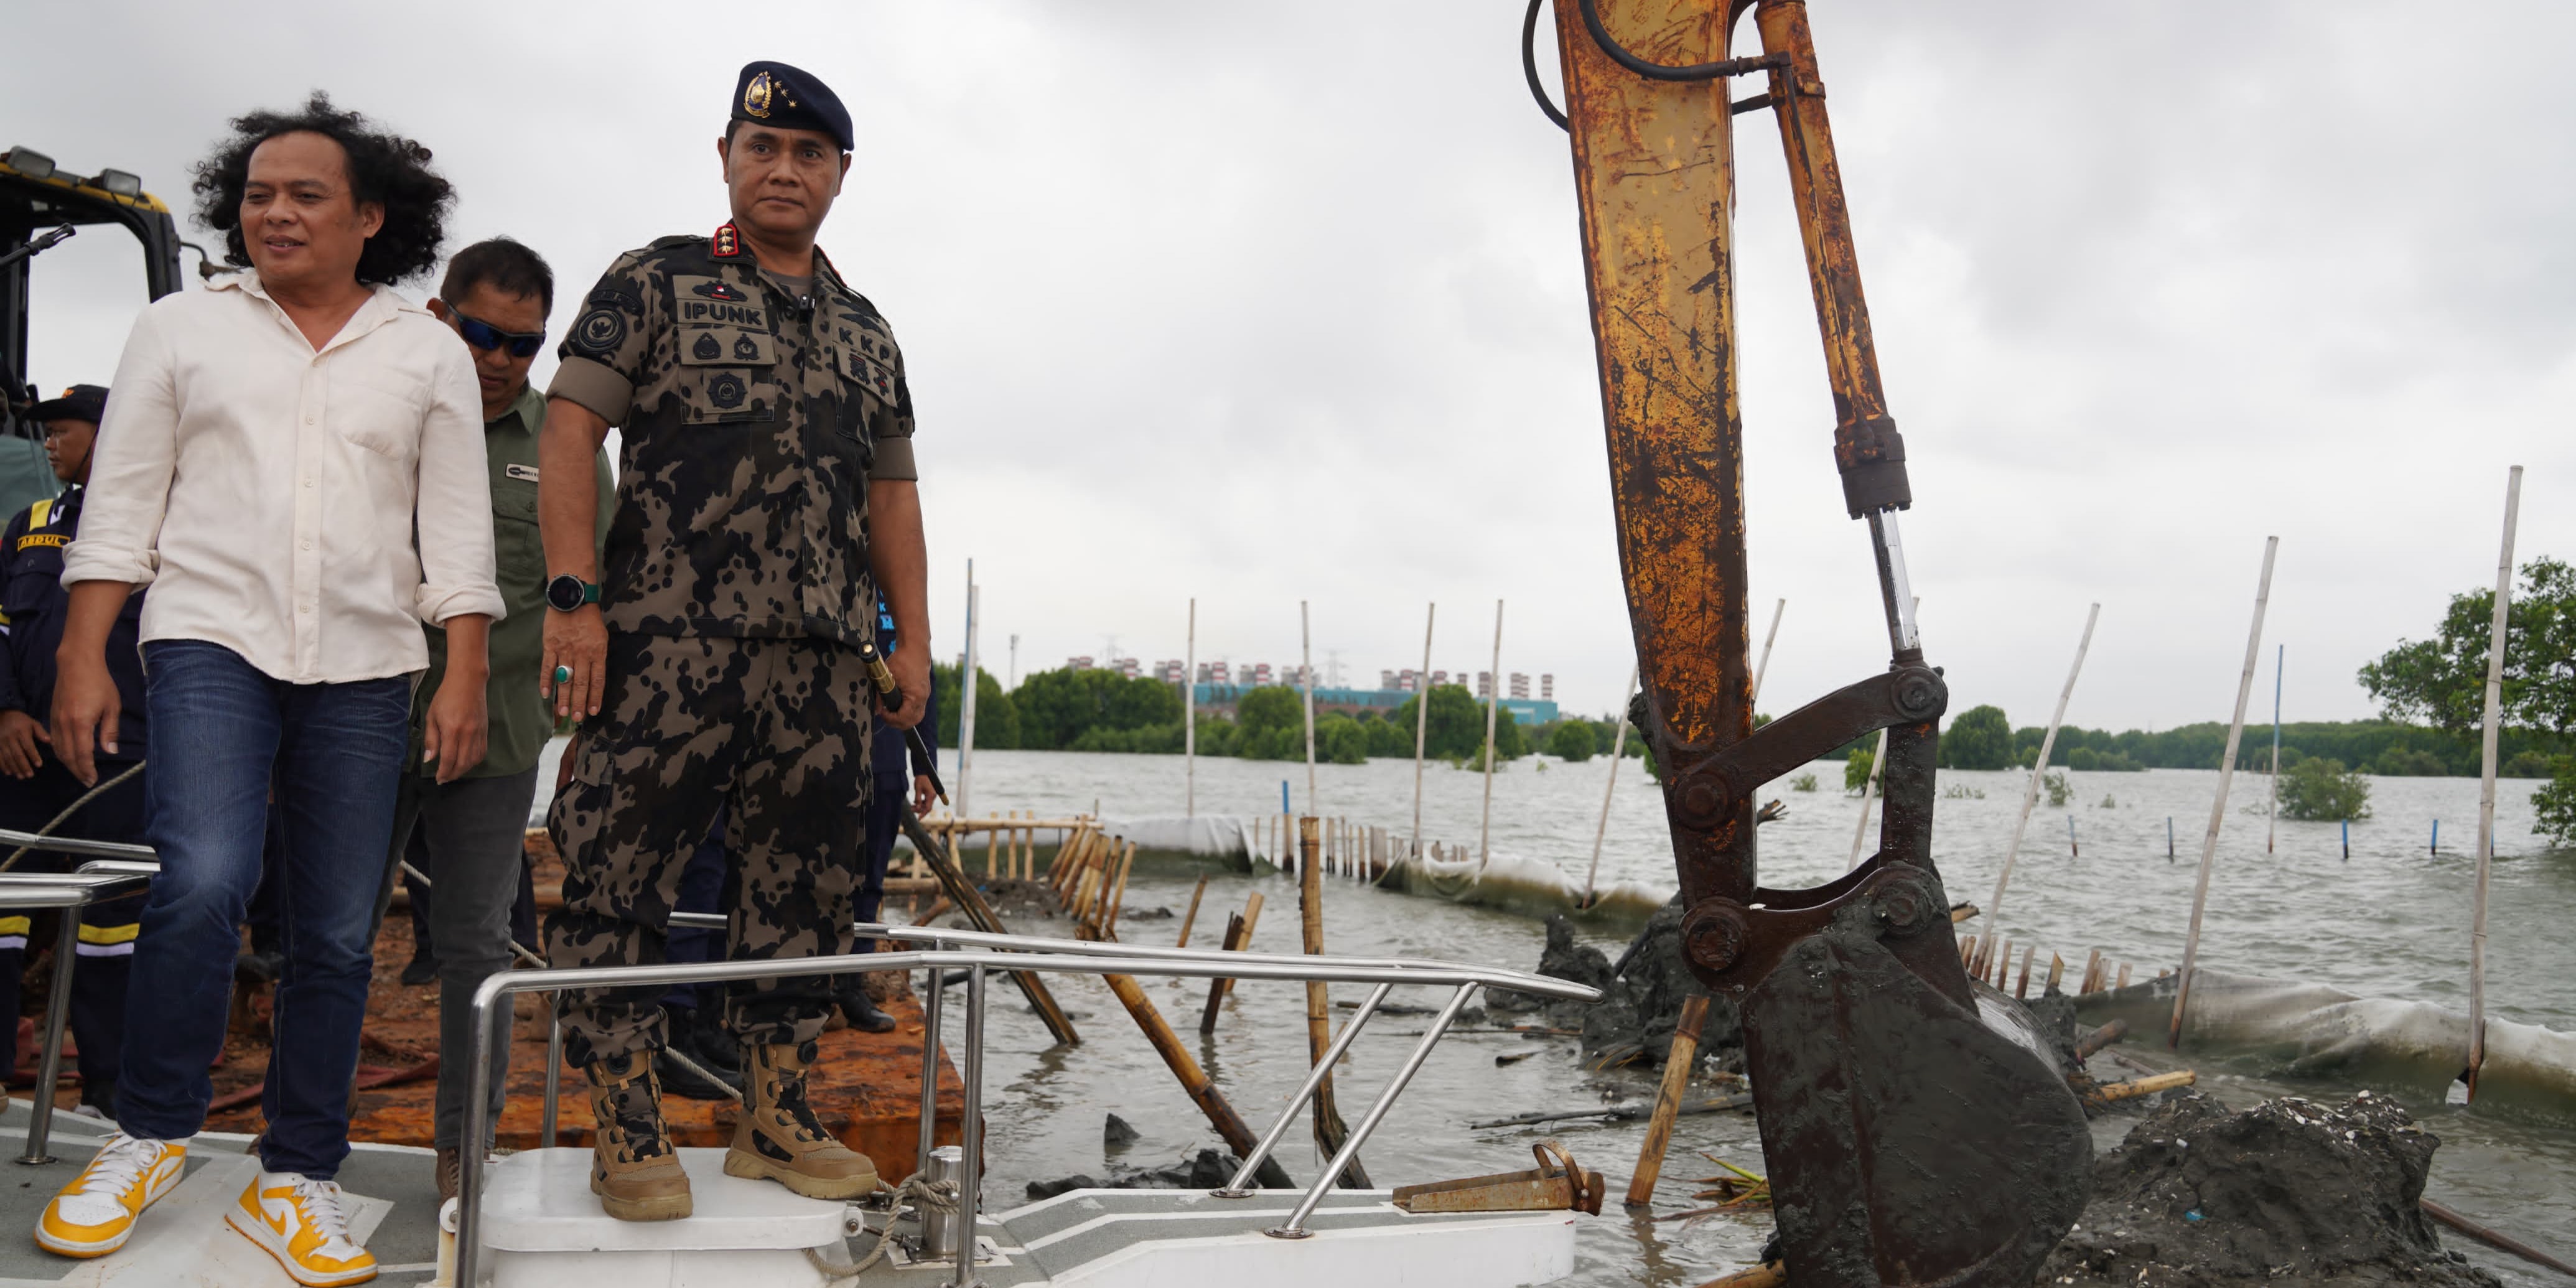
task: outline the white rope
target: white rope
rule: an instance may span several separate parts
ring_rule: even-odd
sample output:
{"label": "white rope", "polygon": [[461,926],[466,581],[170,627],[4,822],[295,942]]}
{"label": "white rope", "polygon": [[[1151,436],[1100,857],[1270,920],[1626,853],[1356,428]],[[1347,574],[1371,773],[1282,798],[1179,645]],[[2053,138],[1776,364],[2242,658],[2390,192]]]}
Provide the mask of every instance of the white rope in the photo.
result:
{"label": "white rope", "polygon": [[960,1192],[956,1181],[929,1181],[918,1172],[897,1187],[889,1187],[880,1179],[877,1190],[895,1195],[884,1229],[879,1232],[875,1246],[864,1259],[854,1264],[836,1263],[826,1259],[817,1248],[803,1250],[810,1264],[827,1276],[826,1288],[849,1288],[869,1269],[882,1259],[892,1246],[900,1211],[906,1199],[910,1199],[917,1213],[937,1212],[956,1213],[960,1204]]}

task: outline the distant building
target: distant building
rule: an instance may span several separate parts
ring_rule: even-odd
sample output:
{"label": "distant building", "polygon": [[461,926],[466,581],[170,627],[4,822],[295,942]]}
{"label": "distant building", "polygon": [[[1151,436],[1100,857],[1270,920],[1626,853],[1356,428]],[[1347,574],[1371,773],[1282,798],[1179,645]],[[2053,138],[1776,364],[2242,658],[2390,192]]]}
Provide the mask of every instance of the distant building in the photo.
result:
{"label": "distant building", "polygon": [[1272,666],[1268,663],[1255,663],[1250,666],[1249,673],[1244,682],[1250,686],[1266,686],[1273,683]]}
{"label": "distant building", "polygon": [[1430,686],[1435,687],[1449,683],[1449,672],[1442,670],[1433,670],[1430,677]]}
{"label": "distant building", "polygon": [[1186,665],[1182,660],[1174,659],[1156,662],[1154,670],[1154,678],[1165,683],[1177,684],[1183,681]]}
{"label": "distant building", "polygon": [[1382,669],[1380,689],[1385,690],[1400,690],[1402,686],[1398,683],[1397,674],[1394,670]]}
{"label": "distant building", "polygon": [[1398,691],[1410,693],[1420,691],[1421,674],[1412,668],[1406,668],[1395,673],[1395,681],[1390,687]]}
{"label": "distant building", "polygon": [[1220,660],[1210,664],[1203,679],[1208,682],[1222,685],[1232,683],[1229,664]]}
{"label": "distant building", "polygon": [[1541,673],[1540,678],[1540,700],[1553,702],[1553,673]]}
{"label": "distant building", "polygon": [[1494,677],[1491,672],[1480,671],[1476,673],[1474,695],[1480,700],[1490,698],[1493,694]]}
{"label": "distant building", "polygon": [[1133,657],[1111,659],[1109,669],[1126,678],[1132,679],[1139,678],[1141,674],[1141,663]]}
{"label": "distant building", "polygon": [[1087,654],[1069,658],[1067,665],[1067,670],[1078,671],[1086,671],[1095,668],[1095,659]]}
{"label": "distant building", "polygon": [[1508,693],[1510,698],[1525,700],[1529,698],[1529,677],[1524,673],[1510,673],[1508,679]]}

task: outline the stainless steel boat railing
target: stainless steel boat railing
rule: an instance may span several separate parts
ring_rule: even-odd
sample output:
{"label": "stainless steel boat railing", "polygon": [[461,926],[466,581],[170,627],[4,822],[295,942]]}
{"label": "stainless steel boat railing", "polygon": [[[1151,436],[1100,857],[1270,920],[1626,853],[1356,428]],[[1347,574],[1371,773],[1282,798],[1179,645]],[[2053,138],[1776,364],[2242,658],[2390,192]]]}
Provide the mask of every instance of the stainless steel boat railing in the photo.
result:
{"label": "stainless steel boat railing", "polygon": [[[916,1170],[927,1170],[935,1123],[937,1054],[942,1036],[940,974],[956,967],[968,971],[962,1066],[960,1213],[966,1234],[956,1255],[954,1288],[972,1288],[981,1177],[983,1040],[989,973],[1005,971],[1370,984],[1375,990],[1344,1025],[1276,1122],[1217,1197],[1238,1198],[1341,1055],[1394,986],[1444,986],[1453,990],[1445,1005],[1289,1217],[1264,1233],[1281,1238],[1306,1238],[1305,1222],[1478,989],[1495,986],[1573,1000],[1594,1001],[1600,994],[1587,986],[1525,972],[1425,960],[1265,954],[1161,948],[870,924],[856,928],[864,938],[931,944],[927,949],[776,960],[508,971],[488,977],[472,999],[474,1041],[461,1137],[476,1143],[488,1138],[489,1061],[507,996],[523,992],[773,979],[788,976],[891,970],[932,972],[925,993],[921,1122]],[[474,1285],[480,1256],[482,1167],[469,1167],[460,1178],[455,1282]],[[560,1026],[549,1050],[547,1125],[551,1126],[560,1068]],[[723,925],[721,916],[673,913],[670,925]]]}
{"label": "stainless steel boat railing", "polygon": [[31,1093],[31,1118],[24,1150],[16,1161],[27,1166],[54,1162],[48,1151],[72,982],[78,959],[79,911],[86,906],[146,889],[159,864],[151,847],[33,834],[0,828],[0,849],[31,849],[91,858],[70,874],[0,873],[0,910],[61,910],[36,1084]]}

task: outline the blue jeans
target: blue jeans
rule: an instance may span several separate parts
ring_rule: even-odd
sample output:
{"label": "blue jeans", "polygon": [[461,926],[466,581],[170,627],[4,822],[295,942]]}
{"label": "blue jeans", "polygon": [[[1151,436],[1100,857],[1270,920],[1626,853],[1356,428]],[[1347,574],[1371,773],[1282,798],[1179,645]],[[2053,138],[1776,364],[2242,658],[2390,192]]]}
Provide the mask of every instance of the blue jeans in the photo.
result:
{"label": "blue jeans", "polygon": [[209,1068],[222,1049],[240,925],[260,877],[271,789],[284,833],[278,885],[284,972],[275,992],[261,1154],[269,1170],[329,1180],[348,1152],[348,1109],[373,961],[368,933],[388,851],[413,686],[408,676],[338,684],[289,684],[265,675],[229,649],[203,641],[169,640],[144,644],[152,760],[149,836],[162,864],[143,914],[128,999],[127,1032],[152,1037],[126,1043],[118,1086],[120,1124],[133,1136],[182,1140],[201,1130],[212,1094]]}

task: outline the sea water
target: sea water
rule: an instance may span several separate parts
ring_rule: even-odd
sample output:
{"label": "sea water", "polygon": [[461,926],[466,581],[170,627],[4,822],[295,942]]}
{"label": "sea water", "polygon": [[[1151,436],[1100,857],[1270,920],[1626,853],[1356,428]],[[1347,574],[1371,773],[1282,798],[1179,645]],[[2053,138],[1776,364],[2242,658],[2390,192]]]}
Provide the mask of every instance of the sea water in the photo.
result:
{"label": "sea water", "polygon": [[[2343,859],[2337,823],[2266,822],[2264,776],[2237,773],[2220,833],[2200,954],[2212,970],[2334,984],[2355,993],[2464,1006],[2478,783],[2467,779],[2372,779],[2372,818],[2352,825],[2352,859]],[[1530,1167],[1530,1143],[1554,1137],[1611,1183],[1605,1214],[1580,1221],[1577,1284],[1693,1284],[1752,1261],[1769,1231],[1768,1213],[1657,1220],[1703,1207],[1692,1180],[1723,1172],[1710,1158],[1763,1170],[1752,1118],[1724,1113],[1680,1119],[1650,1214],[1618,1207],[1644,1131],[1641,1121],[1475,1130],[1475,1120],[1651,1100],[1651,1073],[1585,1070],[1574,1039],[1462,1032],[1442,1042],[1361,1154],[1375,1185],[1388,1186]],[[2004,905],[2003,934],[2067,958],[2070,984],[2093,948],[2147,976],[2177,966],[2218,778],[2216,772],[2069,773],[2069,802],[2035,809]],[[1003,983],[988,1034],[989,1204],[1013,1206],[1029,1181],[1163,1166],[1217,1140],[1105,986],[1086,976],[1055,981],[1085,1040],[1058,1048]],[[2486,994],[2496,1016],[2576,1030],[2576,852],[2552,851],[2532,832],[2531,781],[2500,783]],[[1472,857],[1488,837],[1494,854],[1554,863],[1578,889],[1590,863],[1611,764],[1529,757],[1494,774],[1487,832],[1483,775],[1434,763],[1422,773],[1422,837]],[[2576,1131],[2429,1102],[2408,1106],[2442,1141],[2427,1194],[2544,1246],[2576,1251]],[[1241,982],[1208,1039],[1197,1034],[1206,983],[1146,981],[1149,995],[1257,1133],[1286,1102],[1308,1062],[1302,985]],[[1331,951],[1444,958],[1527,969],[1535,965],[1545,934],[1535,918],[1327,880],[1323,922]],[[976,753],[969,810],[1168,818],[1185,811],[1181,757],[986,751]],[[1196,812],[1258,819],[1277,812],[1284,780],[1294,808],[1412,835],[1415,769],[1409,760],[1316,768],[1311,802],[1304,765],[1205,758],[1196,763]],[[1951,897],[1988,905],[2028,778],[2025,772],[1944,771],[1933,848]],[[1842,792],[1840,764],[1816,764],[1817,791],[1793,791],[1794,774],[1762,792],[1789,811],[1759,832],[1765,885],[1815,885],[1845,871],[1862,802]],[[1613,789],[1598,879],[1673,887],[1660,795],[1632,758]],[[1254,890],[1267,900],[1253,947],[1279,953],[1299,950],[1295,882],[1213,866],[1191,942],[1210,946]],[[1424,1026],[1420,1017],[1380,1016],[1336,1075],[1343,1116],[1355,1122]],[[1129,912],[1168,907],[1176,918],[1122,923],[1130,942],[1171,943],[1198,873],[1169,864],[1140,867],[1124,899]],[[2284,1092],[2340,1100],[2358,1087],[2330,1080],[2274,1082],[2201,1061],[2202,1086],[2237,1108]],[[2515,1284],[2552,1283],[2548,1274],[2455,1237],[2450,1243]],[[1293,1176],[1309,1181],[1320,1164],[1301,1121],[1281,1153]],[[1101,1136],[1109,1112],[1136,1126],[1143,1138],[1112,1152]],[[1615,957],[1629,928],[1586,924],[1583,934]],[[2098,1119],[2096,1140],[2107,1149],[2136,1117]],[[1435,1006],[1432,990],[1399,990],[1390,1001]]]}

